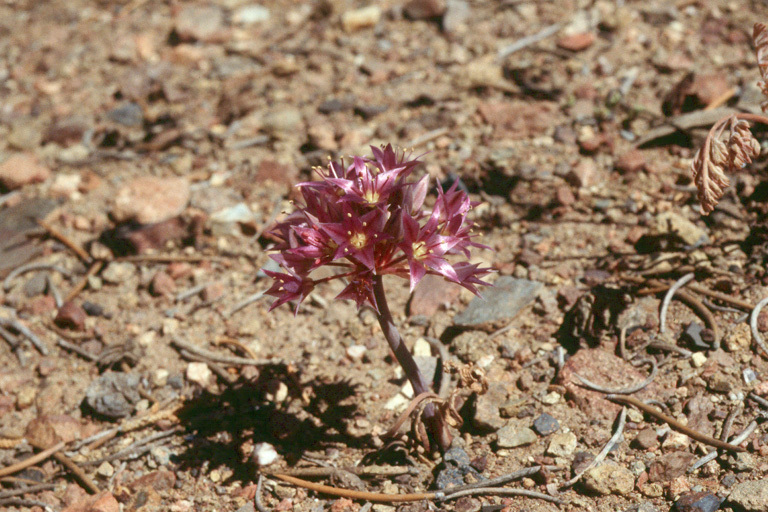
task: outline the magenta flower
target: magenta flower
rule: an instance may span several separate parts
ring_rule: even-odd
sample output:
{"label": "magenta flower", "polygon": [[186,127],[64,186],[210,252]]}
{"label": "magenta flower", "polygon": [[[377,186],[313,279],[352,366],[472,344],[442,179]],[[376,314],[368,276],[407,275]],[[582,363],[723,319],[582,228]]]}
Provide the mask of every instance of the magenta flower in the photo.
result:
{"label": "magenta flower", "polygon": [[[267,272],[275,281],[267,293],[277,298],[271,309],[290,301],[296,301],[296,309],[317,284],[334,279],[344,279],[347,285],[336,298],[354,300],[358,307],[368,305],[378,313],[379,322],[392,349],[418,395],[429,388],[395,328],[384,294],[382,276],[388,274],[409,278],[411,291],[426,274],[439,275],[478,294],[477,286],[489,284],[480,279],[492,270],[467,262],[472,247],[487,248],[473,240],[472,222],[466,217],[473,205],[468,196],[455,185],[445,191],[438,185],[436,202],[431,212],[423,208],[428,189],[428,175],[415,182],[407,179],[419,163],[418,158],[410,158],[388,146],[381,148],[372,148],[373,158],[354,157],[350,165],[333,161],[326,169],[315,168],[321,180],[298,184],[305,204],[273,229],[272,233],[280,240],[272,256],[287,272]],[[326,264],[339,270],[333,276],[314,279],[309,273]],[[446,437],[442,431],[433,433],[442,445]]]}

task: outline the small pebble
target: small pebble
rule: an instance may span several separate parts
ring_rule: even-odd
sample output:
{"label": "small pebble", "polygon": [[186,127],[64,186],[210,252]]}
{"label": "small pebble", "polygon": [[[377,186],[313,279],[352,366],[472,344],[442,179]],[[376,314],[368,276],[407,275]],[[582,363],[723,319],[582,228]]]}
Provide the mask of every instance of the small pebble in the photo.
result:
{"label": "small pebble", "polygon": [[68,301],[60,308],[54,321],[57,326],[65,329],[69,329],[77,331],[82,331],[85,327],[86,313],[80,305],[72,301]]}
{"label": "small pebble", "polygon": [[260,467],[266,466],[274,462],[278,458],[278,454],[273,445],[265,442],[260,442],[255,445],[252,454],[252,460]]}
{"label": "small pebble", "polygon": [[112,418],[120,418],[130,415],[133,411],[135,405],[141,398],[137,390],[139,385],[139,379],[137,375],[114,372],[109,371],[97,379],[91,382],[86,392],[86,403],[99,414]]}
{"label": "small pebble", "polygon": [[714,512],[718,510],[723,500],[714,494],[709,492],[689,492],[681,495],[675,503],[672,509],[673,512]]}
{"label": "small pebble", "polygon": [[196,383],[204,387],[208,385],[213,375],[212,371],[209,368],[205,362],[190,362],[187,367],[186,373],[186,377],[188,381]]}
{"label": "small pebble", "polygon": [[570,457],[574,452],[577,446],[577,438],[571,431],[566,433],[562,433],[554,434],[551,438],[550,443],[546,451],[547,455],[558,457]]}
{"label": "small pebble", "polygon": [[377,24],[381,17],[381,9],[376,5],[371,5],[366,7],[346,12],[342,14],[341,20],[343,29],[348,32],[352,32],[361,29],[371,27]]}
{"label": "small pebble", "polygon": [[533,423],[533,428],[538,434],[542,436],[546,436],[551,434],[557,431],[560,427],[558,421],[553,417],[546,413],[542,413]]}
{"label": "small pebble", "polygon": [[705,364],[707,360],[707,359],[706,355],[702,352],[696,352],[691,356],[691,360],[692,364],[695,368],[699,368]]}
{"label": "small pebble", "polygon": [[508,425],[497,430],[497,446],[500,448],[513,448],[521,446],[529,445],[535,442],[538,438],[535,432],[529,428],[519,428],[516,426]]}
{"label": "small pebble", "polygon": [[111,477],[114,473],[114,468],[109,462],[105,461],[97,468],[97,474],[103,477],[107,478]]}
{"label": "small pebble", "polygon": [[349,358],[356,361],[361,360],[365,353],[366,353],[367,349],[364,345],[352,345],[346,349],[346,353]]}

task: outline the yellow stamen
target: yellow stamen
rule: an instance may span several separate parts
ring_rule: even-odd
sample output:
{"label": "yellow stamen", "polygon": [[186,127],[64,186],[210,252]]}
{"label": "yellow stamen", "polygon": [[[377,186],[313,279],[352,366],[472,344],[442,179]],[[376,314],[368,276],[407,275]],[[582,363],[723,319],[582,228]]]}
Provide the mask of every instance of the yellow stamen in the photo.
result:
{"label": "yellow stamen", "polygon": [[367,239],[365,234],[361,233],[357,233],[350,237],[350,244],[358,249],[362,249],[366,245]]}
{"label": "yellow stamen", "polygon": [[412,244],[413,258],[419,260],[424,259],[431,251],[426,246],[425,242],[421,241]]}

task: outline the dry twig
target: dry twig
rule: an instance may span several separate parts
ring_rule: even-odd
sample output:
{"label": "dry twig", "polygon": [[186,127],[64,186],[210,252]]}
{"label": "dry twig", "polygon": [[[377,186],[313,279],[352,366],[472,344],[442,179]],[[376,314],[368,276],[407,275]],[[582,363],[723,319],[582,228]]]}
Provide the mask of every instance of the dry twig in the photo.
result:
{"label": "dry twig", "polygon": [[744,447],[736,446],[694,430],[688,427],[675,419],[668,416],[660,412],[651,406],[633,397],[618,395],[607,395],[605,398],[609,400],[627,405],[632,405],[641,410],[668,424],[673,429],[695,440],[711,446],[728,450],[739,452],[745,451]]}
{"label": "dry twig", "polygon": [[97,261],[92,264],[89,268],[86,274],[69,292],[65,298],[63,302],[68,302],[75,298],[86,286],[90,277],[94,276],[97,273],[102,269],[105,263],[104,261]]}
{"label": "dry twig", "polygon": [[267,359],[253,359],[222,355],[211,351],[206,350],[187,342],[177,336],[173,338],[172,342],[177,348],[185,350],[189,353],[194,355],[211,361],[233,366],[255,366],[275,364],[279,364],[283,361],[277,358]]}
{"label": "dry twig", "polygon": [[42,263],[38,262],[36,263],[31,263],[17,267],[7,275],[3,282],[3,288],[5,291],[9,291],[12,285],[13,280],[22,274],[27,272],[39,270],[52,270],[69,277],[72,273],[68,270],[58,265],[50,263]]}
{"label": "dry twig", "polygon": [[626,408],[622,407],[618,417],[618,421],[616,430],[611,438],[594,460],[590,464],[562,486],[561,489],[569,488],[581,479],[581,478],[587,471],[601,463],[605,458],[613,447],[615,445],[621,440],[626,422]]}
{"label": "dry twig", "polygon": [[1,477],[13,474],[36,464],[46,459],[59,451],[65,446],[65,442],[59,442],[59,443],[49,448],[44,450],[37,454],[22,461],[0,469],[0,477]]}
{"label": "dry twig", "polygon": [[73,252],[81,259],[83,263],[88,264],[92,263],[92,257],[78,244],[70,238],[42,219],[38,219],[37,223],[51,235],[62,243]]}
{"label": "dry twig", "polygon": [[696,274],[690,273],[684,276],[670,286],[663,300],[660,313],[659,332],[663,334],[665,332],[667,312],[672,299],[677,291],[690,281],[694,279],[695,275]]}
{"label": "dry twig", "polygon": [[47,348],[40,338],[36,336],[33,332],[19,321],[15,319],[0,318],[0,326],[5,326],[10,327],[17,331],[28,339],[42,355],[48,355],[49,353]]}
{"label": "dry twig", "polygon": [[767,357],[768,355],[768,348],[760,335],[757,325],[758,317],[762,309],[768,302],[768,297],[766,297],[757,304],[750,314],[749,323],[752,335],[755,342]]}
{"label": "dry twig", "polygon": [[580,380],[582,384],[592,390],[608,394],[625,395],[635,393],[647,387],[655,378],[658,371],[658,367],[655,360],[651,358],[640,361],[638,364],[649,363],[652,367],[649,376],[643,381],[635,385],[626,388],[612,389],[603,387],[594,383],[578,374],[574,373],[575,377]]}

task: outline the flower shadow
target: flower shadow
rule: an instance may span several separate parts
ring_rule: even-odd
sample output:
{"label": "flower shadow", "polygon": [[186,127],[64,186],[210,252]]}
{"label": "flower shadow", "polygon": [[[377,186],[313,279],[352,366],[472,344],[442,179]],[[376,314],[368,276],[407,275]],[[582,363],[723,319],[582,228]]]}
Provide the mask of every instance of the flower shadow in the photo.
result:
{"label": "flower shadow", "polygon": [[[218,393],[205,390],[188,400],[177,415],[186,431],[186,446],[176,457],[176,463],[194,473],[218,468],[231,470],[227,481],[253,481],[257,467],[249,460],[253,445],[262,442],[270,443],[291,466],[308,452],[316,454],[332,447],[364,448],[371,446],[370,435],[355,436],[348,432],[348,422],[357,415],[356,386],[344,380],[328,382],[316,379],[301,383],[283,364],[263,367],[258,378],[250,381],[241,379]],[[288,383],[288,396],[281,402],[275,402],[275,382]]]}

